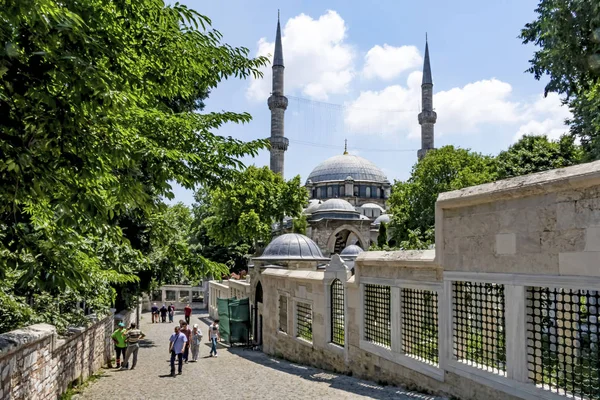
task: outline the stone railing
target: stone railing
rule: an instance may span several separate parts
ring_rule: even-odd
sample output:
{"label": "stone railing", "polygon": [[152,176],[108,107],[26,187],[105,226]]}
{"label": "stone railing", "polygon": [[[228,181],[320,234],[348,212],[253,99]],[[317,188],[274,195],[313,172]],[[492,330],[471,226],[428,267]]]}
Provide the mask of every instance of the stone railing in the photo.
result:
{"label": "stone railing", "polygon": [[116,322],[123,321],[126,325],[131,322],[132,315],[129,311],[109,316],[63,339],[59,339],[54,326],[46,324],[37,324],[0,335],[0,399],[37,399],[41,400],[50,399],[54,400],[66,391],[70,384],[81,382],[109,363],[112,356],[113,347],[111,337]]}

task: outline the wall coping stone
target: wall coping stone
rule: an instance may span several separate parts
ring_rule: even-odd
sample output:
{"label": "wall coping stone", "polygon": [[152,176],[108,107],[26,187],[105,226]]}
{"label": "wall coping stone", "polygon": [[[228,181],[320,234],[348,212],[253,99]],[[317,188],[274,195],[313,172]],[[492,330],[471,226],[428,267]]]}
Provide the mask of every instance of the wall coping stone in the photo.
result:
{"label": "wall coping stone", "polygon": [[46,338],[54,336],[56,333],[56,328],[49,324],[42,323],[28,326],[21,329],[14,330],[0,335],[0,356],[3,356],[11,352],[31,343],[42,340]]}
{"label": "wall coping stone", "polygon": [[435,250],[407,250],[405,251],[373,251],[363,252],[359,254],[355,262],[355,266],[382,266],[403,267],[440,268],[435,262]]}
{"label": "wall coping stone", "polygon": [[271,277],[287,278],[299,280],[315,280],[319,281],[324,279],[325,274],[324,271],[297,270],[278,269],[268,269],[264,271],[263,270],[262,275],[273,276]]}
{"label": "wall coping stone", "polygon": [[581,188],[600,185],[600,161],[593,162],[526,175],[470,187],[440,194],[436,204],[442,208],[452,208],[470,206],[495,201],[550,193],[565,189]]}

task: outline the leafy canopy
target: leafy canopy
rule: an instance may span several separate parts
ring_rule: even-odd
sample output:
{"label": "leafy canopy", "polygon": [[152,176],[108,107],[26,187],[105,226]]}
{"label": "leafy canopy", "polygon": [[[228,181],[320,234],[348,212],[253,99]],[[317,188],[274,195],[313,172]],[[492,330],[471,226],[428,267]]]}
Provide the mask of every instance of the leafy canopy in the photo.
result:
{"label": "leafy canopy", "polygon": [[420,247],[426,246],[432,242],[435,216],[435,203],[440,193],[459,189],[492,181],[496,177],[494,159],[465,149],[456,148],[451,146],[444,147],[430,151],[425,157],[413,166],[411,176],[406,182],[396,181],[393,186],[389,202],[392,218],[390,225],[392,237],[396,243],[404,243],[411,247],[419,242]]}
{"label": "leafy canopy", "polygon": [[231,243],[244,242],[258,243],[268,241],[271,236],[273,223],[283,220],[285,216],[293,218],[300,217],[303,207],[308,201],[308,192],[301,184],[299,175],[287,182],[279,175],[273,172],[267,167],[258,168],[251,165],[232,181],[210,192],[210,215],[205,221],[209,235],[219,243],[226,245]]}
{"label": "leafy canopy", "polygon": [[530,61],[531,67],[527,70],[539,80],[548,76],[549,80],[545,88],[545,95],[552,92],[565,96],[565,100],[574,116],[569,121],[572,133],[579,137],[586,153],[586,158],[591,160],[600,158],[600,3],[596,0],[541,0],[536,8],[537,18],[530,23],[526,24],[520,36],[524,43],[532,43],[539,47]]}
{"label": "leafy canopy", "polygon": [[[259,68],[267,62],[266,58],[248,58],[248,49],[232,47],[221,42],[221,34],[210,26],[211,20],[177,3],[167,6],[160,0],[115,1],[107,0],[21,0],[4,2],[0,12],[0,182],[0,277],[11,284],[1,297],[12,303],[43,294],[73,293],[75,297],[95,296],[91,288],[110,289],[109,284],[126,285],[139,281],[139,271],[149,267],[149,249],[134,247],[124,232],[124,217],[129,216],[151,230],[154,218],[163,213],[161,197],[173,198],[170,181],[191,189],[200,183],[208,187],[233,178],[241,167],[240,157],[255,154],[267,144],[262,140],[247,142],[215,135],[213,131],[228,122],[241,123],[250,121],[250,114],[228,112],[196,113],[206,95],[225,78],[260,76]],[[115,294],[102,292],[103,299]]]}
{"label": "leafy canopy", "polygon": [[564,135],[557,141],[553,141],[544,136],[525,135],[517,142],[504,151],[500,152],[496,158],[496,162],[498,170],[498,179],[502,179],[574,165],[583,161],[583,152],[580,146],[576,145],[572,136],[568,135]]}

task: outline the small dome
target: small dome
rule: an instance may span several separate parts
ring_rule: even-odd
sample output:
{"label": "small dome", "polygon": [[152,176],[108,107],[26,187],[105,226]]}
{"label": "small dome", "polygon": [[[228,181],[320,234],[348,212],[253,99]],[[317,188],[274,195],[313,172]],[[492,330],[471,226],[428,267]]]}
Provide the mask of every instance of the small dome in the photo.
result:
{"label": "small dome", "polygon": [[363,181],[367,181],[381,183],[388,183],[387,178],[381,169],[367,159],[354,155],[345,154],[332,157],[324,161],[315,167],[308,177],[308,179],[315,183],[330,181],[343,181],[349,176],[356,180]]}
{"label": "small dome", "polygon": [[328,199],[318,207],[318,212],[331,211],[342,211],[355,213],[356,211],[354,207],[348,201],[341,199]]}
{"label": "small dome", "polygon": [[391,215],[389,214],[382,214],[381,216],[377,217],[373,223],[373,225],[380,225],[382,222],[388,225],[391,219]]}
{"label": "small dome", "polygon": [[254,258],[257,260],[279,260],[324,261],[329,259],[324,257],[321,251],[314,241],[304,235],[292,233],[281,235],[272,240],[266,248],[260,257]]}
{"label": "small dome", "polygon": [[361,246],[356,245],[350,245],[345,248],[344,248],[340,254],[340,256],[345,257],[351,257],[349,256],[356,257],[357,255],[365,251],[360,247]]}
{"label": "small dome", "polygon": [[304,211],[305,214],[311,214],[317,210],[322,203],[320,200],[316,199],[311,199],[310,201],[309,199],[309,204],[307,208]]}
{"label": "small dome", "polygon": [[379,209],[382,213],[385,212],[384,208],[381,206],[377,204],[373,203],[366,203],[360,206],[360,207],[364,209]]}

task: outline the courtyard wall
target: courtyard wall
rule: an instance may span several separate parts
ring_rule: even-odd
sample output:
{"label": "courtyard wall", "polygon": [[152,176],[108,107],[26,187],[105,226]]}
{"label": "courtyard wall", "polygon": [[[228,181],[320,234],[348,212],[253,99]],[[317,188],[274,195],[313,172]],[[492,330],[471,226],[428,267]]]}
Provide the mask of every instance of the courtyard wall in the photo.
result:
{"label": "courtyard wall", "polygon": [[117,322],[121,321],[128,325],[134,320],[135,316],[132,312],[124,312],[109,316],[66,338],[59,337],[54,326],[47,324],[36,324],[0,335],[0,399],[13,400],[24,399],[54,400],[66,391],[70,384],[83,381],[109,363],[114,352],[111,336]]}
{"label": "courtyard wall", "polygon": [[[364,252],[356,259],[354,276],[336,255],[325,268],[292,270],[279,266],[255,267],[252,272],[251,302],[261,312],[263,352],[284,358],[385,383],[397,384],[433,393],[467,399],[527,399],[600,398],[598,367],[600,358],[598,310],[600,296],[600,161],[469,188],[440,195],[436,207],[436,251]],[[254,292],[259,282],[262,288],[262,302],[257,305]]]}

